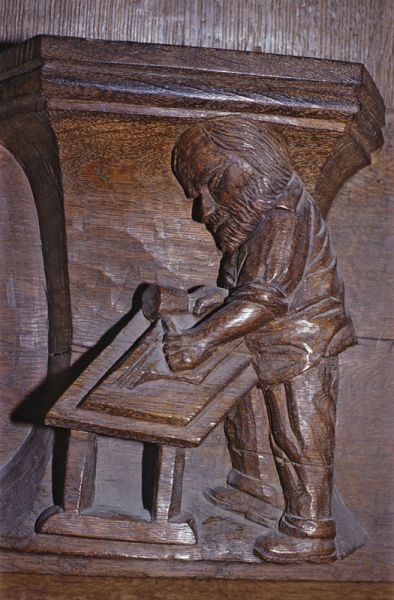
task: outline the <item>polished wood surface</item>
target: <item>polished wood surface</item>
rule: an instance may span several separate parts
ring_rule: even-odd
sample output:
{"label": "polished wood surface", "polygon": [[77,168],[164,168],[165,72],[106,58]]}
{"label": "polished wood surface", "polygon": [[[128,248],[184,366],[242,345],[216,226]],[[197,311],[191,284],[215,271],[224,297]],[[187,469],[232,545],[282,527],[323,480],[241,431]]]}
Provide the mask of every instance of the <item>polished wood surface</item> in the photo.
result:
{"label": "polished wood surface", "polygon": [[86,577],[22,574],[4,574],[0,575],[0,591],[4,597],[22,600],[27,597],[31,600],[51,600],[54,596],[67,600],[95,600],[99,597],[111,600],[179,600],[188,598],[196,600],[202,597],[211,600],[222,598],[237,600],[247,594],[255,598],[294,600],[311,600],[317,597],[322,600],[335,600],[344,596],[350,600],[391,600],[393,591],[392,583],[300,582],[251,582],[237,580],[211,579],[173,579],[111,577]]}
{"label": "polished wood surface", "polygon": [[38,34],[77,36],[99,39],[118,40],[240,50],[257,50],[261,52],[360,62],[366,65],[382,93],[388,108],[394,107],[394,68],[390,58],[393,53],[393,3],[389,0],[360,1],[356,0],[309,0],[303,3],[290,0],[229,0],[225,2],[213,2],[209,0],[141,0],[135,3],[124,0],[88,0],[81,5],[78,0],[66,0],[60,6],[56,0],[3,0],[0,7],[0,40],[8,44],[22,41]]}
{"label": "polished wood surface", "polygon": [[[55,184],[58,164],[62,170],[63,187],[57,198],[65,207],[57,216],[60,230],[67,233],[68,277],[61,278],[62,286],[50,288],[49,339],[58,340],[61,333],[69,340],[68,320],[71,308],[73,337],[70,377],[83,376],[89,361],[93,385],[106,374],[96,364],[108,352],[107,369],[122,356],[132,342],[128,329],[134,325],[142,295],[141,283],[154,282],[181,289],[215,283],[219,263],[213,242],[200,224],[190,220],[190,208],[171,172],[171,155],[181,133],[198,123],[227,107],[260,119],[244,133],[247,139],[259,125],[285,148],[301,180],[289,178],[295,184],[278,201],[279,212],[296,210],[305,186],[305,204],[312,192],[325,215],[339,186],[369,160],[369,156],[382,142],[383,107],[379,94],[363,68],[357,65],[253,54],[244,57],[228,52],[88,42],[44,37],[4,54],[3,66],[9,98],[16,98],[8,111],[40,110],[40,123],[54,134],[60,152],[54,159]],[[17,545],[21,548],[81,555],[138,557],[147,561],[157,558],[186,558],[183,548],[171,549],[171,530],[150,529],[158,545],[140,544],[142,533],[128,534],[123,526],[144,514],[136,487],[134,497],[114,511],[114,494],[105,491],[110,444],[99,437],[92,455],[86,438],[80,451],[74,443],[76,433],[62,440],[59,430],[55,444],[53,497],[66,511],[44,511],[33,534],[34,522],[20,514],[22,530]],[[254,518],[239,522],[239,510],[227,516],[216,495],[214,507],[203,499],[203,490],[214,490],[206,496],[211,502],[230,470],[221,429],[201,446],[201,452],[188,454],[183,485],[183,510],[197,516],[197,546],[188,552],[195,573],[199,573],[198,561],[244,560],[245,564],[221,566],[234,576],[241,572],[249,577],[248,562],[257,577],[270,577],[268,565],[257,570],[259,560],[253,552],[254,540],[279,517],[270,510],[267,516],[256,503],[243,513]],[[173,472],[162,501],[173,507],[174,492],[180,509],[181,469],[164,460],[162,472],[155,457],[158,487]],[[39,389],[20,407],[35,415],[34,397],[54,401],[67,383],[61,379],[58,387]],[[117,461],[120,478],[126,463],[131,461],[135,474],[141,457],[138,444],[131,441]],[[50,479],[48,470],[36,495],[37,516],[50,505]],[[262,413],[259,394],[249,399],[249,414],[259,414],[257,431],[268,431],[267,416]],[[168,443],[152,413],[143,438]],[[359,528],[349,513],[338,508],[338,532]],[[254,73],[252,103],[239,95],[241,79],[246,86],[248,69]],[[49,179],[47,188],[36,190],[39,218],[45,222],[46,195],[53,184]],[[51,281],[50,265],[57,259],[64,269],[64,244],[54,254],[47,257],[47,278]],[[10,136],[13,121],[9,118],[2,139],[17,154],[18,150]],[[364,569],[361,550],[353,572],[346,562],[346,577],[354,577]],[[215,416],[205,411],[211,428],[231,409],[231,402]],[[69,452],[63,492],[60,462],[68,442]],[[344,556],[361,544],[364,536],[358,534],[358,540],[344,545],[339,555]],[[267,454],[267,438],[255,442],[259,461]],[[109,407],[95,412],[97,424],[112,418]],[[228,479],[232,488],[239,487],[239,470],[233,466]],[[49,353],[53,360],[67,360],[69,351],[66,343],[62,351]],[[113,68],[122,86],[118,94],[110,84]],[[31,92],[19,101],[19,76]],[[335,577],[337,570],[321,567],[317,577]],[[84,429],[79,417],[57,423]],[[46,64],[37,89],[37,58]],[[176,323],[164,321],[168,336],[165,354]],[[64,306],[64,328],[52,319]],[[103,433],[119,436],[119,427],[104,426]],[[274,488],[279,489],[272,463],[267,458]],[[161,502],[151,505],[151,515],[158,518]],[[211,290],[211,307],[218,306],[218,292]],[[216,543],[212,543],[211,518],[216,522]],[[296,575],[310,577],[311,570],[305,565]],[[238,93],[228,98],[233,76]],[[102,97],[95,78],[109,91]],[[137,338],[147,325],[146,321],[133,332]],[[171,522],[173,511],[169,507],[163,522]],[[111,571],[121,573],[121,564],[111,563]],[[198,86],[191,95],[186,82],[196,85],[198,72]],[[314,160],[306,160],[303,148],[308,147]],[[173,163],[175,173],[187,192],[187,186]],[[287,79],[291,73],[298,83],[289,87]],[[42,112],[42,92],[50,112]],[[273,374],[269,385],[283,383]],[[326,379],[328,365],[316,377]],[[121,336],[124,346],[110,346]],[[116,481],[117,494],[127,484]],[[126,538],[134,542],[128,548],[120,541]],[[194,69],[185,69],[187,60],[193,60]],[[209,481],[205,481],[206,466],[211,469]],[[73,79],[68,61],[73,54]],[[46,140],[53,140],[42,132],[39,142]],[[165,90],[159,82],[164,76],[167,82]],[[178,370],[166,354],[171,369]],[[291,566],[281,576],[292,575]],[[42,464],[50,455],[44,450]],[[225,129],[231,122],[222,117]],[[61,534],[70,536],[65,545]],[[234,545],[234,527],[239,532]],[[5,537],[7,547],[15,544]],[[98,424],[89,430],[99,432]]]}
{"label": "polished wood surface", "polygon": [[[165,443],[186,447],[197,446],[223,418],[237,400],[250,390],[256,381],[248,352],[241,340],[226,343],[210,359],[191,372],[179,376],[171,370],[166,360],[162,344],[164,325],[159,318],[152,326],[142,313],[145,309],[143,303],[142,308],[113,341],[89,366],[64,393],[46,415],[45,422],[50,425],[73,428],[142,441]],[[196,317],[186,311],[172,315],[172,307],[168,310],[178,327],[192,327],[197,321]],[[202,299],[206,287],[200,291]]]}
{"label": "polished wood surface", "polygon": [[[392,188],[390,169],[392,165],[391,148],[389,144],[373,158],[373,166],[358,173],[338,195],[328,220],[347,288],[347,299],[361,344],[343,356],[337,449],[337,481],[369,533],[368,549],[363,550],[364,576],[390,577],[391,567],[384,548],[390,545],[392,520],[387,510],[390,487],[385,476],[389,469],[392,432],[387,416],[390,404],[389,377],[391,368],[389,351],[392,335],[392,320],[388,310],[391,294],[390,287],[384,283],[389,272],[390,238],[384,233],[390,230],[389,195]],[[34,6],[32,20],[27,10],[20,14],[33,29],[39,22],[41,29],[45,21],[50,29],[61,21],[71,34],[75,28],[104,27],[100,37],[114,36],[120,27],[137,25],[133,39],[184,43],[177,35],[195,37],[197,45],[207,39],[207,44],[240,48],[244,43],[249,48],[259,27],[263,26],[268,34],[258,38],[266,51],[287,51],[293,54],[324,56],[360,60],[367,64],[387,101],[393,88],[390,82],[391,66],[386,63],[392,36],[380,36],[381,26],[390,28],[390,18],[384,18],[384,11],[391,10],[391,3],[367,3],[361,7],[350,2],[319,5],[296,7],[282,2],[267,6],[261,22],[252,21],[240,7],[236,20],[226,21],[226,13],[207,12],[203,22],[190,18],[179,21],[178,16],[186,4],[166,6],[166,26],[162,27],[160,19],[151,19],[152,11],[140,6],[132,21],[117,19],[121,12],[113,13],[105,12],[105,3],[94,4],[102,12],[96,21],[91,10],[86,21],[72,20],[72,12],[61,10],[53,20],[50,11],[40,11]],[[112,458],[117,451],[107,443],[106,465],[114,473],[118,468]],[[12,11],[20,9],[14,4],[7,8],[7,16],[12,20],[2,22],[9,32],[16,22]],[[119,493],[118,501],[129,493],[126,483]],[[30,568],[29,561],[21,557],[20,568]],[[249,33],[239,37],[234,34],[240,27]],[[117,177],[128,177],[124,169]],[[340,569],[334,576],[343,577]],[[369,425],[363,429],[364,418]],[[386,135],[389,141],[390,131],[388,127]]]}

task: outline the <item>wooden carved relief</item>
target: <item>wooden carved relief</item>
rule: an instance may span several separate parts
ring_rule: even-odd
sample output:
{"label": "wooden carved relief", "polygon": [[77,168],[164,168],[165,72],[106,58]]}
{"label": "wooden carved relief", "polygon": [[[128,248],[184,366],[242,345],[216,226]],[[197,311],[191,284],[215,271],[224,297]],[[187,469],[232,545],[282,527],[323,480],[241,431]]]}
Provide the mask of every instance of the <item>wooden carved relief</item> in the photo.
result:
{"label": "wooden carved relief", "polygon": [[[161,479],[169,485],[163,497],[154,491],[155,503],[151,510],[152,522],[93,514],[81,509],[81,495],[71,511],[65,503],[62,511],[51,509],[41,516],[37,527],[39,532],[165,543],[194,544],[199,537],[191,516],[180,518],[184,453],[171,445],[198,445],[215,425],[223,419],[232,468],[227,477],[227,485],[204,490],[205,497],[217,507],[249,516],[248,505],[251,501],[252,520],[266,524],[272,518],[278,524],[256,540],[253,551],[263,560],[280,563],[307,562],[330,562],[353,551],[363,541],[363,532],[354,520],[352,534],[336,544],[337,522],[349,517],[337,492],[334,499],[334,463],[336,406],[338,391],[338,354],[357,343],[354,327],[344,304],[344,287],[337,268],[337,261],[321,211],[295,170],[283,139],[267,125],[245,118],[231,116],[201,121],[185,130],[175,144],[172,155],[172,170],[190,202],[192,215],[208,229],[222,255],[218,277],[218,287],[199,286],[191,295],[181,289],[150,285],[142,296],[142,312],[152,323],[142,337],[123,355],[114,354],[115,344],[106,350],[109,369],[98,371],[101,355],[58,401],[46,417],[48,423],[163,444],[155,460],[159,490]],[[264,425],[254,415],[249,392],[256,386],[268,412],[270,443],[280,483],[280,489],[260,472],[255,432]],[[86,471],[88,436],[83,433],[82,452],[76,460]],[[143,314],[138,314],[127,327],[137,331]],[[177,510],[165,508],[175,494]]]}
{"label": "wooden carved relief", "polygon": [[[274,562],[329,561],[336,558],[335,540],[336,526],[332,511],[336,403],[338,386],[337,355],[356,342],[355,331],[344,304],[344,291],[326,226],[315,201],[306,191],[290,160],[284,142],[266,126],[236,117],[227,117],[200,123],[186,130],[174,148],[173,169],[187,196],[198,204],[198,213],[223,254],[217,281],[230,292],[223,304],[215,307],[215,297],[210,292],[200,301],[208,313],[195,327],[178,332],[170,321],[165,321],[164,350],[172,371],[183,371],[197,366],[224,344],[232,340],[243,339],[257,377],[257,385],[266,404],[270,422],[270,442],[285,501],[285,508],[277,529],[258,538],[254,549],[262,559]],[[264,482],[257,476],[255,467],[257,450],[249,431],[261,426],[253,417],[250,401],[247,394],[234,407],[225,426],[232,467],[227,479],[229,489],[209,490],[209,497],[218,505],[240,511],[236,504],[243,504],[243,494],[251,495],[271,504],[279,494],[266,494]]]}
{"label": "wooden carved relief", "polygon": [[[33,438],[45,440],[31,476],[38,501],[20,516],[24,524],[17,540],[6,531],[1,544],[10,549],[91,557],[197,562],[239,562],[262,570],[270,564],[328,563],[347,557],[365,543],[365,531],[343,502],[334,480],[336,418],[339,381],[338,357],[358,341],[345,301],[344,288],[325,218],[336,193],[346,179],[368,162],[371,152],[381,145],[382,105],[373,83],[354,67],[310,63],[311,74],[304,75],[302,62],[294,64],[304,96],[289,80],[289,65],[277,56],[259,65],[251,55],[248,60],[254,83],[226,52],[220,55],[168,49],[175,75],[151,47],[128,44],[86,47],[82,41],[43,38],[41,47],[27,46],[32,60],[37,52],[56,70],[70,72],[61,62],[73,47],[80,85],[75,87],[49,69],[43,72],[47,105],[32,103],[26,117],[26,147],[20,148],[11,134],[17,128],[12,116],[0,126],[0,140],[22,164],[33,192],[40,228],[48,307],[48,370],[45,381],[13,411],[13,419],[34,423]],[[113,447],[118,464],[135,487],[121,507],[115,505],[122,475],[104,493],[102,457]],[[96,61],[101,61],[105,96],[95,88]],[[244,86],[256,86],[242,97],[229,94],[232,85],[240,93],[237,72]],[[52,469],[46,466],[51,449],[51,427],[56,429]],[[110,83],[115,76],[126,82],[117,96]],[[117,266],[129,273],[117,288]],[[185,71],[192,52],[196,64],[192,74]],[[129,296],[129,307],[117,308],[118,299]],[[21,58],[10,54],[4,72]],[[33,145],[41,159],[35,173]],[[12,76],[9,94],[19,98]],[[186,82],[200,85],[199,91],[188,89]],[[33,455],[26,445],[25,451],[29,465]],[[79,126],[85,134],[75,142]]]}

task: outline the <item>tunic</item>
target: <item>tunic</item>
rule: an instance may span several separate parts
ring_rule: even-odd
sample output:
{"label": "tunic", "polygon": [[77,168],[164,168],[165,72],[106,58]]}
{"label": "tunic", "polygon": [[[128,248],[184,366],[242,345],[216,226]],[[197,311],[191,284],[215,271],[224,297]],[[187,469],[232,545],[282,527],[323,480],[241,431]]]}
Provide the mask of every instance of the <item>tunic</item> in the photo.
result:
{"label": "tunic", "polygon": [[219,285],[230,290],[226,303],[237,301],[248,305],[256,303],[267,311],[267,322],[260,328],[244,337],[252,356],[252,361],[262,386],[285,382],[314,366],[324,357],[334,356],[357,342],[354,328],[344,303],[344,287],[338,272],[336,256],[331,245],[326,225],[312,197],[303,188],[296,196],[285,196],[273,207],[267,210],[252,235],[233,253],[223,255],[219,273]]}

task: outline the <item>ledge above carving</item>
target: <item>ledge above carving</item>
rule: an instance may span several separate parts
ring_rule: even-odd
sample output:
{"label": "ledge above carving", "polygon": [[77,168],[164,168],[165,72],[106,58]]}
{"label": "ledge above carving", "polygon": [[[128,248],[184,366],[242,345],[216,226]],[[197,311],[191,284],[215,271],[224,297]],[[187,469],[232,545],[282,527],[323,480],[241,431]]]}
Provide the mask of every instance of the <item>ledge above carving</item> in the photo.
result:
{"label": "ledge above carving", "polygon": [[382,99],[367,70],[362,64],[325,60],[214,49],[194,48],[127,42],[114,42],[45,36],[38,36],[2,53],[0,71],[2,111],[27,112],[44,109],[119,113],[133,115],[153,115],[172,118],[191,119],[230,114],[247,114],[272,123],[299,127],[307,132],[332,131],[334,138],[345,137],[327,159],[313,190],[325,213],[339,188],[355,171],[370,162],[370,153],[382,144],[381,128],[384,124],[384,107]]}

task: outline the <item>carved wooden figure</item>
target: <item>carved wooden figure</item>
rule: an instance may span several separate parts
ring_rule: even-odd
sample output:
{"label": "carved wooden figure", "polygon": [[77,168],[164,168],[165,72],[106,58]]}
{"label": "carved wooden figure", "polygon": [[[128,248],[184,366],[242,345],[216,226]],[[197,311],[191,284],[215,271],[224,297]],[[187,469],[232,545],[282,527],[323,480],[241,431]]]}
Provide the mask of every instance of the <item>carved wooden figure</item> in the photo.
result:
{"label": "carved wooden figure", "polygon": [[47,349],[37,356],[45,381],[13,397],[6,427],[16,431],[12,458],[0,473],[5,520],[0,543],[10,550],[92,557],[111,574],[128,560],[128,568],[146,572],[160,559],[169,567],[188,564],[195,574],[204,573],[205,565],[238,565],[238,576],[276,577],[271,563],[281,563],[283,576],[308,575],[308,563],[328,563],[350,555],[365,542],[365,532],[344,503],[334,481],[336,411],[339,378],[338,356],[358,340],[345,304],[343,283],[325,220],[336,193],[350,176],[369,163],[371,153],[382,144],[383,101],[362,65],[227,51],[39,37],[4,53],[1,64],[3,108],[0,123],[0,143],[23,169],[24,198],[38,218],[40,244],[34,250],[46,292]]}
{"label": "carved wooden figure", "polygon": [[[335,560],[335,521],[332,514],[332,503],[335,435],[335,413],[338,384],[337,354],[356,343],[354,328],[344,306],[344,292],[326,226],[317,206],[293,168],[284,143],[268,126],[237,117],[225,117],[193,126],[185,132],[175,147],[173,168],[187,196],[198,201],[200,215],[223,254],[218,281],[230,291],[225,303],[206,317],[201,323],[186,331],[178,332],[171,327],[164,336],[166,356],[173,371],[192,368],[229,340],[244,338],[266,403],[270,421],[270,441],[285,500],[285,510],[280,520],[278,529],[257,539],[255,552],[266,560],[276,562],[310,561],[317,562]],[[212,490],[209,497],[220,506],[243,504],[242,492],[269,502],[275,501],[274,493],[267,494],[263,482],[256,472],[257,449],[249,434],[254,425],[250,399],[246,395],[227,419],[226,431],[233,467],[228,477],[229,491]]]}

